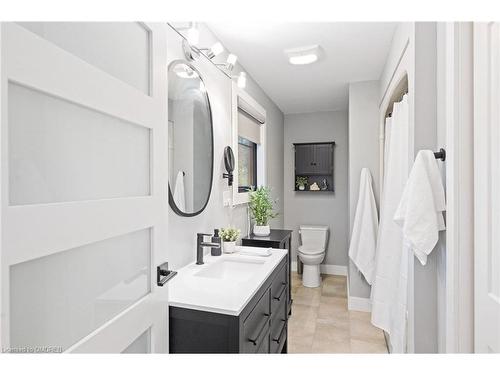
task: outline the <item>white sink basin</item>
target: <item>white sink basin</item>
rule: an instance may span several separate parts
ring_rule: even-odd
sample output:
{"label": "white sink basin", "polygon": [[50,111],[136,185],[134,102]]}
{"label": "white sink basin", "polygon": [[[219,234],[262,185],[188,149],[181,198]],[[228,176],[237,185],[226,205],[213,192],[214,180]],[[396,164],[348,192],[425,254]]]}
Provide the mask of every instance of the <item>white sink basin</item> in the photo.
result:
{"label": "white sink basin", "polygon": [[237,259],[223,258],[221,260],[209,265],[205,268],[194,274],[194,276],[216,279],[224,279],[230,281],[244,282],[251,278],[265,262],[264,260],[242,259]]}

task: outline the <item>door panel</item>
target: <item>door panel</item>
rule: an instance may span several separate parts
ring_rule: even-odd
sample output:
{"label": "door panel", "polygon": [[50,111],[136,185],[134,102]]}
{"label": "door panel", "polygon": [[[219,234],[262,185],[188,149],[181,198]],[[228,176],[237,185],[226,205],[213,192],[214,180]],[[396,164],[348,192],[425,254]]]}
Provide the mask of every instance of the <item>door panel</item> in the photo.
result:
{"label": "door panel", "polygon": [[147,94],[150,94],[150,76],[151,34],[146,25],[136,22],[19,22],[20,25],[52,43],[78,57]]}
{"label": "door panel", "polygon": [[316,174],[323,175],[331,174],[332,163],[331,156],[332,155],[331,150],[332,146],[329,144],[318,144],[314,146],[314,161],[315,165],[314,171]]}
{"label": "door panel", "polygon": [[295,167],[297,175],[306,174],[310,174],[314,173],[313,161],[314,157],[314,150],[312,145],[295,145]]}
{"label": "door panel", "polygon": [[[151,234],[148,228],[120,236],[13,265],[10,272],[11,345],[18,347],[25,345],[34,346],[49,346],[55,342],[65,350],[137,301],[150,293],[151,285],[149,278],[151,239]],[[127,262],[116,261],[121,258]]]}
{"label": "door panel", "polygon": [[[40,23],[22,26],[12,23],[2,23],[0,35],[1,47],[1,117],[0,150],[2,170],[1,181],[1,246],[0,261],[2,317],[0,343],[3,348],[25,347],[33,350],[46,346],[70,352],[100,352],[117,353],[147,349],[153,352],[168,352],[168,289],[156,286],[156,266],[167,260],[167,119],[166,24],[106,23]],[[133,50],[130,45],[139,47],[132,63],[123,58]]]}
{"label": "door panel", "polygon": [[500,353],[500,230],[500,198],[498,193],[500,189],[500,124],[500,109],[498,104],[500,100],[500,23],[479,23],[474,25],[474,133],[475,143],[474,151],[475,225],[475,313],[475,352],[485,352]]}
{"label": "door panel", "polygon": [[124,121],[14,83],[8,83],[9,137],[9,196],[11,205],[63,202],[120,197],[143,196],[150,195],[150,142],[151,132],[149,128]]}

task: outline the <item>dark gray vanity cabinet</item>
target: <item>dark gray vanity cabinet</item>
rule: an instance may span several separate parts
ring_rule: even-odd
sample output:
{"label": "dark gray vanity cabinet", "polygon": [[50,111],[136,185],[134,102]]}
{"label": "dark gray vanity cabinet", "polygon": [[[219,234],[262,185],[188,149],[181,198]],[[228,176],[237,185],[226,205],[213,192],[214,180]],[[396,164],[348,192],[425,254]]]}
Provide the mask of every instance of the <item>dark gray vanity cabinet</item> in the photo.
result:
{"label": "dark gray vanity cabinet", "polygon": [[[242,245],[247,246],[284,249],[288,250],[288,284],[291,286],[291,245],[292,241],[291,237],[293,232],[292,230],[280,229],[271,229],[269,236],[257,236],[251,233],[247,236],[242,238]],[[291,295],[291,287],[288,287],[288,315],[291,315],[292,296]]]}
{"label": "dark gray vanity cabinet", "polygon": [[[307,180],[307,187],[304,191],[316,191],[308,188],[315,182],[319,185],[322,191],[334,191],[333,183],[334,167],[334,150],[335,142],[316,142],[314,143],[294,143],[295,155],[295,178],[294,185],[299,177],[305,177]],[[295,186],[296,191],[300,189]]]}
{"label": "dark gray vanity cabinet", "polygon": [[171,306],[169,310],[169,329],[170,353],[286,353],[287,349],[288,289],[288,261],[286,257],[281,260],[279,264],[238,316],[229,315]]}

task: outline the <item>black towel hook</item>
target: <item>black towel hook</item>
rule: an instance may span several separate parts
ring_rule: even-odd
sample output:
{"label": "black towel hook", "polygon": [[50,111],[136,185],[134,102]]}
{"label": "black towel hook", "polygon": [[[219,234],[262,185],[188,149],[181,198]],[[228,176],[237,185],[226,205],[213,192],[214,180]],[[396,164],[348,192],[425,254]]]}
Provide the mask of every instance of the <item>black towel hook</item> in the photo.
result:
{"label": "black towel hook", "polygon": [[434,155],[436,159],[442,159],[440,160],[445,161],[446,157],[446,152],[443,148],[439,148],[441,149],[437,152],[434,152]]}

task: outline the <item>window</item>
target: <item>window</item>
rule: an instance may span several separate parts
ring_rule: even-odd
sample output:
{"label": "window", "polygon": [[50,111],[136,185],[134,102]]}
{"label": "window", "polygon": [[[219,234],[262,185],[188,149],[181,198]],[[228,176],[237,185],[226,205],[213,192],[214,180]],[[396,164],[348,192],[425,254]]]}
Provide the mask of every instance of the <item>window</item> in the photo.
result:
{"label": "window", "polygon": [[233,105],[232,126],[232,148],[235,155],[236,163],[236,167],[233,173],[235,182],[232,187],[233,191],[233,205],[244,204],[249,201],[249,191],[259,186],[266,184],[265,152],[266,138],[266,112],[262,106],[243,90],[239,88],[233,83],[232,101]]}
{"label": "window", "polygon": [[243,137],[238,137],[238,192],[246,192],[250,191],[257,186],[257,144]]}

